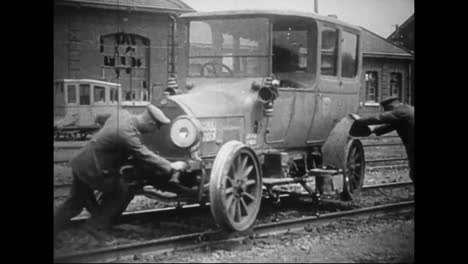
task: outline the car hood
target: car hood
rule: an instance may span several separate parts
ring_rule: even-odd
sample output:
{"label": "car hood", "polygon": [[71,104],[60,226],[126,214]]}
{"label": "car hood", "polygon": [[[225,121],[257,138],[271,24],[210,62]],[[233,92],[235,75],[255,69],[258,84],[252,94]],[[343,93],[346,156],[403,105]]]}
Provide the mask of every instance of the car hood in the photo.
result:
{"label": "car hood", "polygon": [[193,89],[184,94],[172,96],[169,98],[185,108],[197,118],[212,117],[240,116],[244,114],[248,109],[257,99],[257,92],[251,89],[253,81],[261,85],[262,78],[249,78],[235,79],[221,78],[212,79],[205,78],[201,79],[192,79],[187,81],[193,84]]}

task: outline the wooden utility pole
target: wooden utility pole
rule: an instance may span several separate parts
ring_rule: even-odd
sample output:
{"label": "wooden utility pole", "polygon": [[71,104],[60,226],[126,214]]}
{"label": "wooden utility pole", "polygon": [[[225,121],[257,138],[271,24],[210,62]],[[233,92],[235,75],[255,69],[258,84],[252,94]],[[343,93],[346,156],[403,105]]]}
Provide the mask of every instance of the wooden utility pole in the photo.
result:
{"label": "wooden utility pole", "polygon": [[318,0],[314,0],[314,12],[318,14]]}

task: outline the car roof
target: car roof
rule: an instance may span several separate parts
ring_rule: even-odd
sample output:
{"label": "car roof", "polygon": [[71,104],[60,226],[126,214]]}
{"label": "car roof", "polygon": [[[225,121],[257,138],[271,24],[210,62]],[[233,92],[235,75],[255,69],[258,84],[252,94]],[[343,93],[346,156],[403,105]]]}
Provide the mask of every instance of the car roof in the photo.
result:
{"label": "car roof", "polygon": [[315,13],[289,10],[279,10],[257,9],[248,9],[246,10],[238,10],[220,11],[198,12],[193,12],[182,14],[179,18],[186,19],[209,18],[224,18],[236,16],[254,16],[277,17],[292,17],[307,18],[344,26],[354,29],[358,31],[361,31],[360,27],[353,25],[331,17],[319,15]]}

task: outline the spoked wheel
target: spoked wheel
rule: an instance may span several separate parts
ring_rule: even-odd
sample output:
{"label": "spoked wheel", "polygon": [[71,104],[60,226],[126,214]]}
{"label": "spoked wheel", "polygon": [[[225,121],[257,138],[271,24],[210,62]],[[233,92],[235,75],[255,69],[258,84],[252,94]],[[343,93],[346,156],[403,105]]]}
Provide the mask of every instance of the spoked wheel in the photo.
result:
{"label": "spoked wheel", "polygon": [[260,206],[262,195],[262,178],[261,171],[256,154],[248,147],[238,141],[230,141],[222,146],[215,159],[211,173],[209,186],[211,211],[216,223],[222,228],[228,230],[243,231],[252,226],[256,219]]}
{"label": "spoked wheel", "polygon": [[363,186],[365,174],[365,156],[363,147],[361,142],[357,139],[350,139],[346,146],[345,153],[345,158],[343,168],[343,191],[341,194],[341,198],[344,200],[352,200],[358,197],[360,194]]}

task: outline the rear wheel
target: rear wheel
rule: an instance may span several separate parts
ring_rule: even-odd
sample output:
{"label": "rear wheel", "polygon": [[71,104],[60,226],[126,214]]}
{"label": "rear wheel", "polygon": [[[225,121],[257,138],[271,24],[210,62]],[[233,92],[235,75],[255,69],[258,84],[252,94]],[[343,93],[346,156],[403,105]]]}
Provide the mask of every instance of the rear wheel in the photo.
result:
{"label": "rear wheel", "polygon": [[228,230],[243,231],[251,227],[255,221],[259,210],[262,196],[262,176],[258,160],[255,153],[248,147],[238,141],[230,141],[222,146],[215,159],[211,173],[209,186],[211,211],[216,223],[222,228]]}
{"label": "rear wheel", "polygon": [[345,153],[345,158],[343,166],[343,190],[340,197],[344,200],[352,200],[360,196],[361,191],[363,186],[365,174],[365,156],[363,147],[361,142],[357,139],[352,139],[347,142]]}

